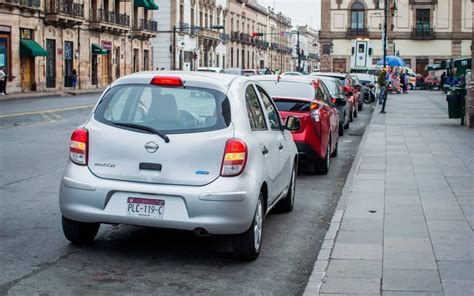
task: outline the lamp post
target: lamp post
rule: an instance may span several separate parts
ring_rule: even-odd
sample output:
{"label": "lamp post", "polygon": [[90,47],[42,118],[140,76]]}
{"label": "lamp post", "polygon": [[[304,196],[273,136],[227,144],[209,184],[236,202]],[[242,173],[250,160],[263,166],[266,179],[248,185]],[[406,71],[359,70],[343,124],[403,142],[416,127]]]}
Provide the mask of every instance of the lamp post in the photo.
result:
{"label": "lamp post", "polygon": [[[384,0],[384,22],[383,49],[383,63],[384,69],[385,69],[387,65],[386,61],[387,55],[387,37],[388,29],[387,31],[388,24],[387,20],[388,10],[388,0]],[[386,113],[385,110],[386,102],[388,97],[387,88],[385,90],[384,97],[381,113]]]}
{"label": "lamp post", "polygon": [[171,33],[173,34],[173,38],[172,47],[173,45],[172,52],[173,55],[172,60],[172,65],[171,70],[176,70],[176,32],[179,30],[189,29],[193,30],[198,29],[207,29],[224,30],[224,26],[222,25],[218,25],[203,27],[198,26],[184,27],[176,27],[176,25],[174,25],[172,30],[170,31],[157,31],[157,33]]}

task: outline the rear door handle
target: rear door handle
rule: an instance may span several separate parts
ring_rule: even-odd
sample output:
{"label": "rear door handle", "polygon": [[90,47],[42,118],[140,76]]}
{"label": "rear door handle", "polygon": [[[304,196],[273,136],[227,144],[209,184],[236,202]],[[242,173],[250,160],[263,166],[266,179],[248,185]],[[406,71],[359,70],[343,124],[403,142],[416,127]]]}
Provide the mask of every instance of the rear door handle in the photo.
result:
{"label": "rear door handle", "polygon": [[262,149],[262,154],[265,155],[269,153],[269,151],[267,147],[265,145]]}
{"label": "rear door handle", "polygon": [[278,150],[283,150],[284,147],[280,142],[278,148],[280,149]]}

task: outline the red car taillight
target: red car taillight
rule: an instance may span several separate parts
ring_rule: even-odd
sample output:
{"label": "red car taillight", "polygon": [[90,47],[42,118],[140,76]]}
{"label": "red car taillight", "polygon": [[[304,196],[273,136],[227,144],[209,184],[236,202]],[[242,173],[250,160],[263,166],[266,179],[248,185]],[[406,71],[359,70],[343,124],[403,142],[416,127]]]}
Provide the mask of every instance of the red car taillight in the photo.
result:
{"label": "red car taillight", "polygon": [[237,139],[229,139],[226,143],[226,145],[222,165],[221,172],[221,176],[226,177],[236,176],[240,175],[243,171],[245,167],[247,159],[247,146],[245,142],[241,140]]}
{"label": "red car taillight", "polygon": [[79,128],[74,131],[71,136],[70,147],[70,158],[73,163],[80,165],[87,165],[88,149],[88,131],[83,128]]}
{"label": "red car taillight", "polygon": [[311,102],[310,107],[310,115],[313,120],[313,121],[318,122],[320,121],[320,113],[319,109],[320,107],[319,103],[315,100]]}

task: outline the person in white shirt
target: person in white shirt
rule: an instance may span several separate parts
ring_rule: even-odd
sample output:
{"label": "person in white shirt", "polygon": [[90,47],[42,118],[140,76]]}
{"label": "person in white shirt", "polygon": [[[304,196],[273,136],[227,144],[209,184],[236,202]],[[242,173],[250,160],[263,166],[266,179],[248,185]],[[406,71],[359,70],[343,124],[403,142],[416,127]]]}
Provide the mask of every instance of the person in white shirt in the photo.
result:
{"label": "person in white shirt", "polygon": [[0,67],[0,95],[5,95],[6,75],[6,74],[3,67]]}

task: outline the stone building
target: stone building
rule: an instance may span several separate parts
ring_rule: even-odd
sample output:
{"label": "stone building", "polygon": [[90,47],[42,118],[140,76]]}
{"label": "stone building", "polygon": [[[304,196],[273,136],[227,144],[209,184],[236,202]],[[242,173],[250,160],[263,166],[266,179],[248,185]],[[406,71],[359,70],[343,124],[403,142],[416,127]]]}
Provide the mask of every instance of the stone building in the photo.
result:
{"label": "stone building", "polygon": [[[399,54],[412,69],[418,73],[426,74],[425,66],[446,59],[471,55],[472,33],[472,0],[389,0],[388,35],[388,55]],[[351,50],[351,40],[361,38],[370,40],[374,49],[374,62],[383,56],[382,34],[383,28],[384,0],[321,0],[321,31],[320,35],[321,47],[321,67],[323,71],[337,69],[349,71]]]}
{"label": "stone building", "polygon": [[154,59],[153,64],[155,69],[159,69],[196,70],[197,67],[224,67],[226,58],[226,48],[225,43],[229,40],[228,35],[224,34],[224,27],[227,10],[227,0],[169,0],[160,2],[160,9],[154,12],[155,18],[160,20],[158,24],[159,35],[152,40],[154,52]]}
{"label": "stone building", "polygon": [[[305,26],[299,26],[295,29],[299,32],[299,45],[301,57],[300,58],[300,65],[301,71],[310,72],[315,71],[319,69],[319,33],[307,25]],[[292,34],[292,42],[294,50],[292,56],[294,66],[294,70],[298,70],[298,55],[296,50],[298,41],[298,37],[297,34]]]}
{"label": "stone building", "polygon": [[67,89],[72,87],[74,70],[78,75],[77,87],[81,89],[98,88],[105,87],[116,78],[133,72],[150,69],[152,57],[150,38],[156,35],[157,22],[153,20],[151,11],[159,8],[153,0],[136,0],[127,2],[116,0],[3,0],[0,4],[0,66],[5,67],[8,75],[7,92],[43,91]]}

